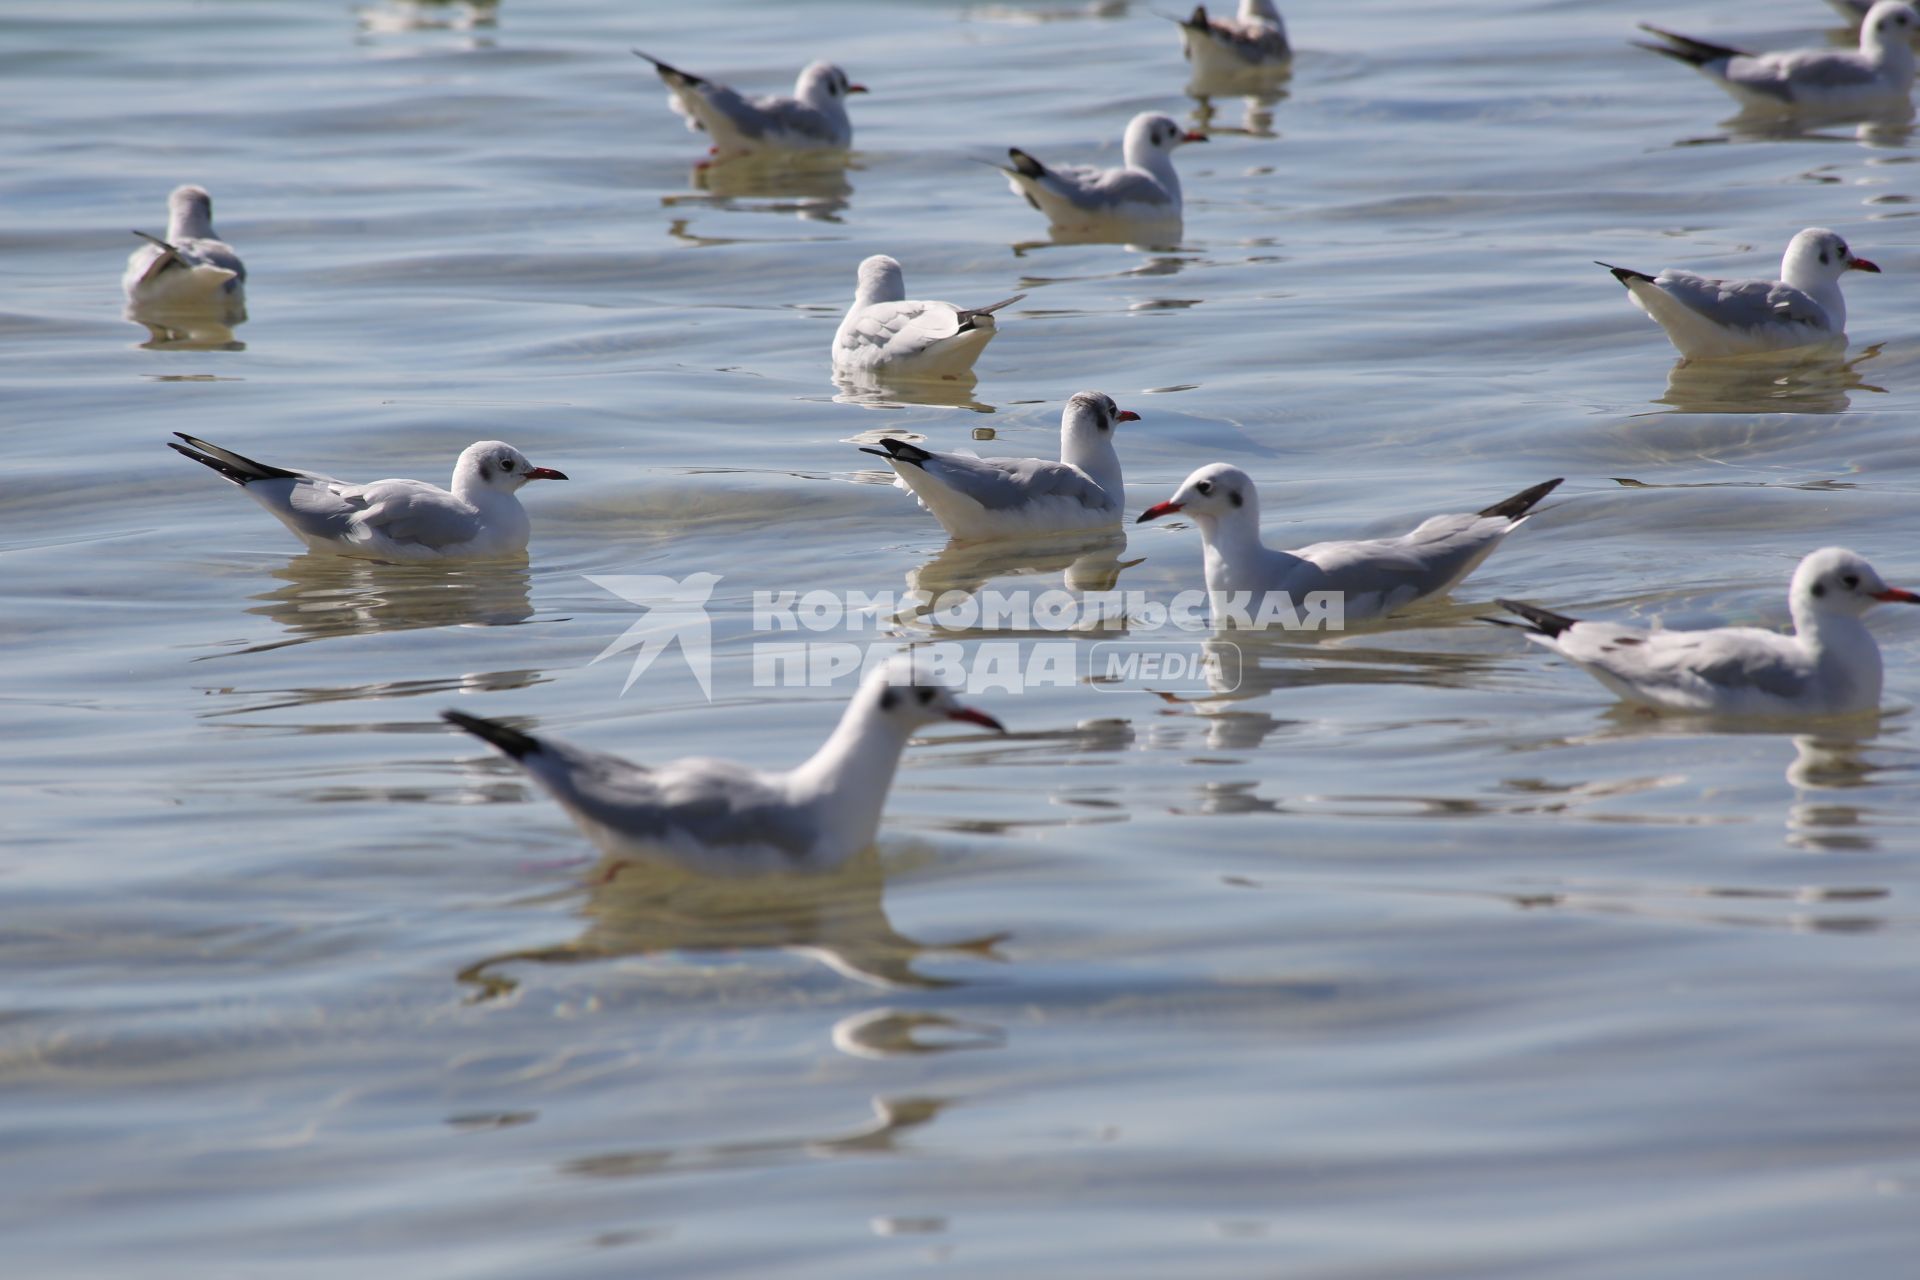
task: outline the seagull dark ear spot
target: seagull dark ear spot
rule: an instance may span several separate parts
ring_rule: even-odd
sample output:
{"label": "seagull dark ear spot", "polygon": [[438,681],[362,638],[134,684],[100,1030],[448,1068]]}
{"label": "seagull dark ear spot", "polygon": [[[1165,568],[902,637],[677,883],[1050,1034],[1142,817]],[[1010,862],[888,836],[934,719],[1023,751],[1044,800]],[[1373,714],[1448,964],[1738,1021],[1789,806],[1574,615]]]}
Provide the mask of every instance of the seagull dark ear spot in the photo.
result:
{"label": "seagull dark ear spot", "polygon": [[1830,264],[1830,256],[1827,251],[1823,250],[1820,256],[1820,261],[1824,264]]}
{"label": "seagull dark ear spot", "polygon": [[1820,584],[1816,583],[1811,589],[1811,594],[1817,598],[1824,597],[1826,590],[1824,584]]}
{"label": "seagull dark ear spot", "polygon": [[1231,504],[1236,508],[1244,507],[1244,499],[1240,491],[1236,490],[1230,493],[1230,498]]}
{"label": "seagull dark ear spot", "polygon": [[895,692],[891,687],[883,691],[879,701],[880,708],[884,711],[891,711],[897,703],[897,697]]}
{"label": "seagull dark ear spot", "polygon": [[483,482],[490,482],[493,477],[493,470],[491,464],[483,461],[480,467],[480,472]]}

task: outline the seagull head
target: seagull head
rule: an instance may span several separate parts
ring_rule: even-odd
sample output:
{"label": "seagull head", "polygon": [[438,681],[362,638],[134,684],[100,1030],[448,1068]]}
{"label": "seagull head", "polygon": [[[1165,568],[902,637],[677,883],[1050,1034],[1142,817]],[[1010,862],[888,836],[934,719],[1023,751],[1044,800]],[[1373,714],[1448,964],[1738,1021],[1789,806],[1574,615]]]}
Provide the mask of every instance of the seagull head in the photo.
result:
{"label": "seagull head", "polygon": [[852,94],[869,92],[865,85],[852,83],[846,73],[835,65],[817,60],[802,70],[796,83],[795,97],[817,107],[830,103],[843,104],[846,97]]}
{"label": "seagull head", "polygon": [[898,727],[903,735],[945,720],[969,723],[998,732],[1006,732],[1000,722],[988,714],[961,704],[952,689],[914,661],[912,655],[902,655],[879,666],[869,675],[857,697],[868,702],[883,722]]}
{"label": "seagull head", "polygon": [[1075,452],[1077,446],[1110,446],[1116,428],[1121,422],[1139,421],[1140,414],[1119,408],[1111,397],[1099,391],[1080,391],[1071,396],[1064,407],[1061,421],[1062,431],[1063,459]]}
{"label": "seagull head", "polygon": [[1143,113],[1133,118],[1126,131],[1123,149],[1128,165],[1142,167],[1149,156],[1169,154],[1184,143],[1208,141],[1206,134],[1187,129],[1168,116],[1154,113]]}
{"label": "seagull head", "polygon": [[1823,228],[1809,228],[1798,233],[1789,244],[1783,259],[1781,279],[1798,287],[1804,287],[1801,282],[1825,284],[1838,280],[1848,270],[1858,270],[1879,274],[1881,269],[1874,263],[1853,254],[1844,238],[1836,232]]}
{"label": "seagull head", "polygon": [[1890,587],[1862,555],[1844,548],[1830,547],[1813,552],[1804,558],[1795,572],[1790,592],[1790,601],[1796,616],[1802,612],[1859,617],[1879,603],[1891,602],[1920,604],[1920,596],[1911,591]]}
{"label": "seagull head", "polygon": [[1920,12],[1906,0],[1879,0],[1868,11],[1862,22],[1861,41],[1863,49],[1873,50],[1876,46],[1890,48],[1907,47],[1920,28]]}
{"label": "seagull head", "polygon": [[1191,474],[1170,499],[1151,506],[1136,519],[1137,524],[1175,513],[1184,513],[1198,521],[1204,530],[1221,520],[1258,523],[1258,499],[1254,484],[1245,472],[1229,464],[1215,463],[1202,467]]}
{"label": "seagull head", "polygon": [[906,297],[903,270],[899,261],[887,255],[873,255],[862,261],[858,267],[856,297],[865,304],[904,301]]}
{"label": "seagull head", "polygon": [[213,236],[212,227],[211,196],[205,189],[196,185],[181,185],[169,194],[169,238],[207,238]]}
{"label": "seagull head", "polygon": [[515,446],[499,441],[481,441],[467,447],[459,457],[454,470],[454,492],[470,499],[475,493],[512,494],[529,481],[541,479],[568,479],[564,473],[549,468],[533,466]]}

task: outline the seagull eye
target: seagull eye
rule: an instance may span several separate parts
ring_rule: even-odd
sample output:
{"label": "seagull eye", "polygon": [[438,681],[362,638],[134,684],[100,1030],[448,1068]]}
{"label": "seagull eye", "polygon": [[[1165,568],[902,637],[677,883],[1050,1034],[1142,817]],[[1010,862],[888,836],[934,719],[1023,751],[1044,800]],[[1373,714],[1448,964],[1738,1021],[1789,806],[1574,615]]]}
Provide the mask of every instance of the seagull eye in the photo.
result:
{"label": "seagull eye", "polygon": [[918,691],[918,701],[923,705],[930,704],[935,695],[935,691],[931,688],[923,688]]}
{"label": "seagull eye", "polygon": [[506,472],[512,472],[515,468],[515,461],[511,458],[503,458],[500,464],[502,470]]}
{"label": "seagull eye", "polygon": [[1202,481],[1196,487],[1196,491],[1203,495],[1210,494],[1213,487],[1211,481]]}
{"label": "seagull eye", "polygon": [[1860,582],[1859,576],[1856,574],[1846,574],[1842,579],[1844,586],[1850,590],[1858,589]]}

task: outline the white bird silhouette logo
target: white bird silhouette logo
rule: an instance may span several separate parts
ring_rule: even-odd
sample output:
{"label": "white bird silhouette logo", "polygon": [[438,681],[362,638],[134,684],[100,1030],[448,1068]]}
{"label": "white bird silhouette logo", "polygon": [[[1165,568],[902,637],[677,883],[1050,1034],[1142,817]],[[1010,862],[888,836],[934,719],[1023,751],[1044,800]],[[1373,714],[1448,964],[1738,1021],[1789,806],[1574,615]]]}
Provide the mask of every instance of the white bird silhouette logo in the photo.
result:
{"label": "white bird silhouette logo", "polygon": [[676,640],[705,697],[711,702],[711,626],[705,606],[722,575],[700,572],[679,580],[662,575],[586,576],[589,582],[647,610],[645,614],[587,665],[639,646],[621,693],[625,692]]}

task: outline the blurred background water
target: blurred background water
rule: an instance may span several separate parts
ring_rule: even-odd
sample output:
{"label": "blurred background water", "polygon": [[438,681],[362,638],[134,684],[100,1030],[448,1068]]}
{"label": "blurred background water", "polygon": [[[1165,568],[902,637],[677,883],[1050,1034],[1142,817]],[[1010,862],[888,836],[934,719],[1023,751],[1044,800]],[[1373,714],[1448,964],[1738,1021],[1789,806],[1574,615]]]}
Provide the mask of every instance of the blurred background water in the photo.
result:
{"label": "blurred background water", "polygon": [[[1909,1275],[1920,1172],[1914,1045],[1920,616],[1882,612],[1889,714],[1841,739],[1735,732],[1621,712],[1596,684],[1473,619],[1496,594],[1683,625],[1785,622],[1784,581],[1804,551],[1845,543],[1909,586],[1920,578],[1914,149],[1903,126],[1749,131],[1710,84],[1626,45],[1635,18],[1754,46],[1848,39],[1814,0],[1673,9],[1456,0],[1289,8],[1298,68],[1268,97],[1189,98],[1175,30],[1146,5],[438,3],[72,2],[0,10],[0,332],[4,421],[0,853],[0,1225],[13,1275],[457,1276],[1026,1274],[1555,1277]],[[602,868],[559,809],[435,714],[453,704],[645,759],[698,751],[782,766],[808,752],[838,712],[841,690],[756,690],[749,677],[754,589],[900,590],[921,577],[1058,581],[1059,561],[943,560],[940,530],[847,442],[879,428],[991,451],[1050,451],[1062,398],[1089,387],[1142,414],[1120,442],[1136,511],[1206,460],[1236,461],[1259,479],[1275,541],[1394,530],[1565,474],[1563,494],[1445,604],[1344,640],[1248,645],[1246,687],[1226,698],[1073,688],[978,699],[1016,732],[913,746],[874,857],[824,883],[734,894]],[[468,441],[498,436],[574,478],[531,491],[531,564],[436,572],[311,557],[245,498],[160,447],[173,430],[334,475],[442,477]],[[1849,280],[1851,349],[1806,365],[1688,370],[1593,260],[1767,274],[1800,226],[1833,225],[1887,274]],[[801,182],[696,181],[700,153],[631,45],[749,90],[785,89],[804,59],[830,56],[864,84],[851,167]],[[1112,161],[1126,119],[1149,108],[1208,125],[1214,140],[1179,154],[1189,209],[1179,246],[1058,245],[982,161],[1017,143],[1046,159]],[[971,386],[931,406],[842,393],[824,358],[859,259],[899,256],[913,294],[979,304],[1024,289]],[[153,333],[121,317],[120,265],[178,182],[200,182],[250,269],[247,320],[228,331]],[[590,663],[637,615],[587,575],[716,573],[714,705],[671,659],[622,692],[626,660]],[[1132,526],[1104,573],[1161,598],[1199,583],[1194,530]]]}

